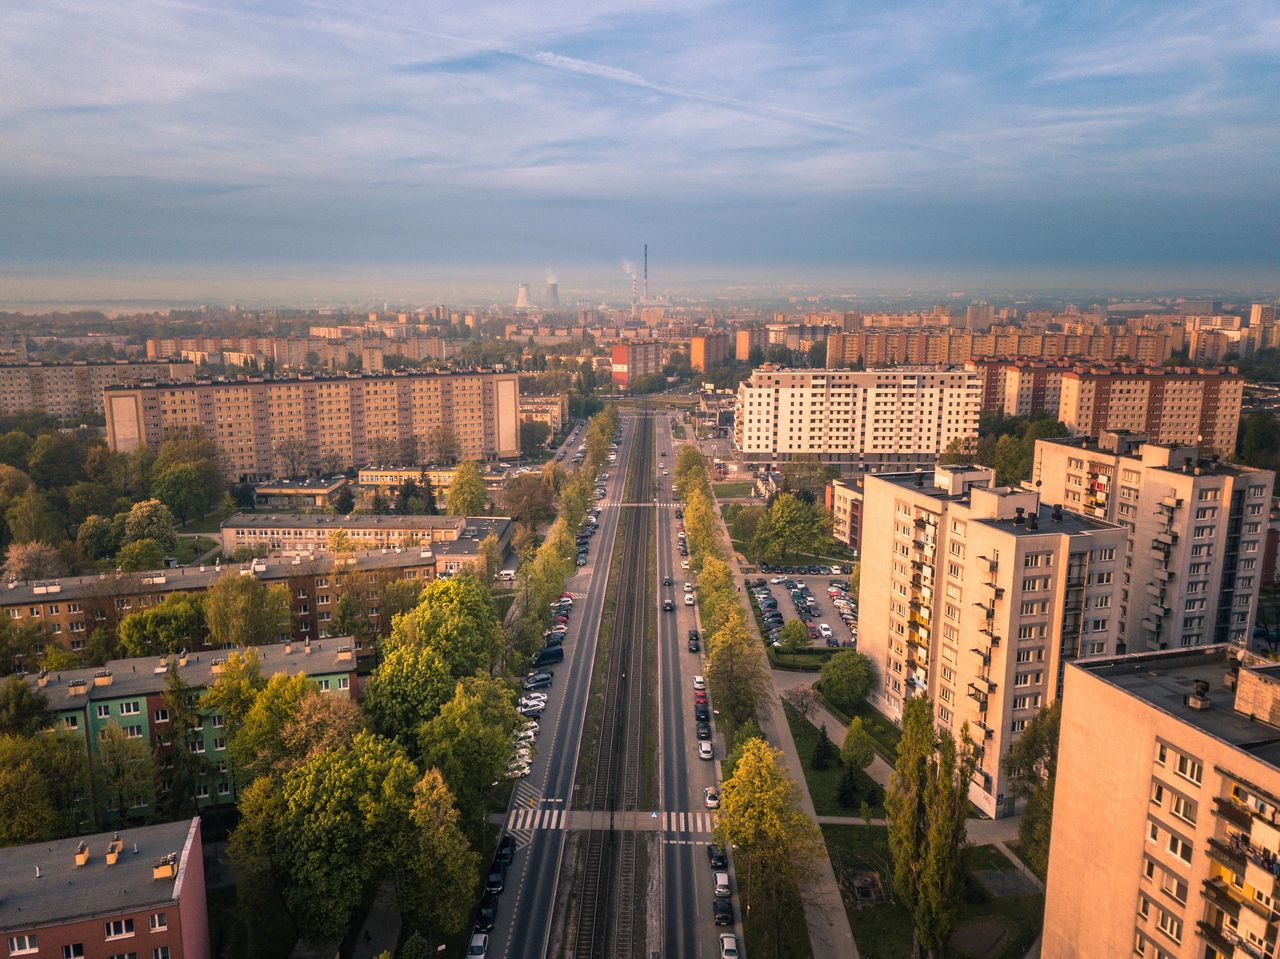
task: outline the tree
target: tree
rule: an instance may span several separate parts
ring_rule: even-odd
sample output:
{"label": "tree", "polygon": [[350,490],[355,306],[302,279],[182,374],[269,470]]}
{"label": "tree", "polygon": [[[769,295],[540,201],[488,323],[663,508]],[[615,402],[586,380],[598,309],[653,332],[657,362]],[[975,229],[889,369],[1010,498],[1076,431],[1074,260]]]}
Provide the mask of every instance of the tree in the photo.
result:
{"label": "tree", "polygon": [[809,720],[821,705],[821,700],[810,685],[801,685],[785,689],[781,695],[783,702],[792,709],[802,718]]}
{"label": "tree", "polygon": [[86,558],[93,560],[102,559],[112,555],[120,548],[112,523],[102,516],[89,515],[80,526],[76,538],[76,543],[79,550]]}
{"label": "tree", "polygon": [[516,477],[507,483],[500,496],[502,510],[515,521],[534,527],[551,519],[555,514],[553,493],[552,489],[539,474],[527,473]]}
{"label": "tree", "polygon": [[499,571],[502,550],[499,540],[493,533],[489,533],[477,544],[477,557],[474,569],[474,573],[477,580],[486,585],[492,584]]}
{"label": "tree", "polygon": [[976,766],[976,755],[968,739],[968,725],[963,726],[959,748],[948,730],[935,731],[930,700],[913,696],[904,705],[898,758],[885,798],[894,887],[899,900],[912,915],[916,955],[939,956],[955,926],[960,884],[960,854],[965,838],[968,787]]}
{"label": "tree", "polygon": [[1040,876],[1046,876],[1052,820],[1061,712],[1061,699],[1041,709],[1014,742],[1004,759],[1011,794],[1025,800],[1019,824],[1019,836],[1023,853]]}
{"label": "tree", "polygon": [[6,675],[20,670],[33,671],[45,639],[44,626],[40,623],[29,620],[23,621],[16,621],[7,616],[0,616],[0,675]]}
{"label": "tree", "polygon": [[122,541],[125,545],[143,539],[154,541],[164,551],[172,551],[176,545],[176,522],[170,509],[157,499],[150,499],[136,504],[130,509],[124,521]]}
{"label": "tree", "polygon": [[479,515],[483,513],[486,500],[486,493],[481,465],[475,461],[458,464],[447,494],[447,507],[451,515],[464,516]]}
{"label": "tree", "polygon": [[394,862],[394,854],[405,847],[404,837],[409,827],[417,770],[395,743],[362,731],[346,749],[322,752],[289,772],[282,781],[283,809],[276,827],[280,863],[287,880],[283,893],[304,938],[340,939],[375,876]]}
{"label": "tree", "polygon": [[170,510],[184,527],[189,520],[205,515],[210,505],[206,489],[202,486],[198,469],[193,464],[179,464],[170,467],[155,479],[152,489],[153,495]]}
{"label": "tree", "polygon": [[159,604],[128,615],[121,621],[117,631],[122,650],[129,657],[163,655],[197,648],[205,641],[206,628],[201,600],[191,594],[175,593],[167,596]]}
{"label": "tree", "polygon": [[203,735],[196,730],[203,725],[194,694],[181,675],[176,660],[171,660],[166,674],[162,697],[168,716],[167,736],[171,745],[157,749],[157,797],[165,815],[171,819],[195,815],[200,811],[195,789],[201,779],[210,773],[213,765],[202,754],[193,752],[192,745]]}
{"label": "tree", "polygon": [[71,835],[82,829],[89,811],[84,797],[89,794],[88,773],[83,740],[70,732],[52,732],[41,735],[0,735],[0,846],[32,843]]}
{"label": "tree", "polygon": [[290,763],[291,755],[285,748],[282,737],[284,728],[296,715],[302,700],[313,693],[320,694],[314,682],[303,674],[291,675],[275,673],[256,694],[250,707],[245,713],[239,727],[233,731],[228,744],[228,755],[245,782],[264,776],[281,773]]}
{"label": "tree", "polygon": [[288,717],[279,733],[279,739],[282,750],[282,760],[276,767],[283,772],[324,752],[348,748],[355,738],[364,728],[363,716],[354,700],[344,695],[327,695],[313,687],[299,700],[292,716]]}
{"label": "tree", "polygon": [[434,717],[452,693],[456,677],[452,672],[443,652],[428,645],[405,644],[392,647],[368,679],[363,706],[373,728],[383,735],[407,744],[412,743],[419,724]]}
{"label": "tree", "polygon": [[273,453],[273,462],[280,464],[276,473],[290,479],[302,476],[306,472],[310,451],[307,441],[303,436],[292,435],[283,437],[275,442]]}
{"label": "tree", "polygon": [[758,644],[752,640],[746,629],[745,620],[739,608],[737,615],[732,617],[718,630],[710,635],[707,641],[707,678],[721,711],[733,726],[753,718],[768,689],[769,680]]}
{"label": "tree", "polygon": [[479,881],[480,857],[470,846],[460,824],[455,799],[440,771],[432,767],[413,786],[413,804],[409,814],[410,825],[403,848],[396,850],[395,861],[405,866],[398,892],[402,912],[414,916],[424,925],[442,936],[452,936],[464,929],[470,917],[472,906],[471,892]]}
{"label": "tree", "polygon": [[776,949],[783,916],[799,894],[812,882],[815,864],[822,855],[822,842],[816,826],[801,809],[799,789],[781,765],[781,752],[771,748],[763,739],[755,738],[745,743],[731,775],[722,785],[720,815],[716,830],[717,839],[735,850],[738,874],[745,877],[754,901],[747,905],[761,909],[772,922]]}
{"label": "tree", "polygon": [[160,568],[164,564],[165,553],[160,544],[150,539],[139,539],[123,545],[116,556],[116,566],[124,572],[138,572]]}
{"label": "tree", "polygon": [[777,495],[764,514],[758,526],[752,545],[755,555],[765,561],[783,560],[802,552],[812,553],[823,547],[830,537],[830,520],[821,506],[806,501],[793,494],[784,492]]}
{"label": "tree", "polygon": [[355,506],[355,498],[349,486],[344,486],[339,492],[335,498],[333,504],[334,512],[340,515],[346,515],[351,513]]}
{"label": "tree", "polygon": [[24,493],[14,499],[6,511],[5,517],[12,540],[19,543],[39,540],[49,543],[56,543],[64,537],[58,517],[51,507],[48,500],[34,485]]}
{"label": "tree", "polygon": [[865,770],[873,763],[877,752],[874,742],[866,731],[861,717],[855,717],[849,723],[841,746],[840,755],[842,762],[850,769]]}
{"label": "tree", "polygon": [[521,423],[519,431],[521,454],[527,458],[533,458],[546,449],[547,443],[551,435],[550,426],[542,422],[526,421]]}
{"label": "tree", "polygon": [[785,622],[777,637],[783,651],[794,652],[808,646],[810,642],[809,634],[803,622],[797,619],[793,619]]}
{"label": "tree", "polygon": [[499,777],[510,756],[511,735],[520,717],[512,704],[509,688],[500,680],[478,676],[464,678],[456,683],[452,697],[442,705],[435,716],[421,724],[417,730],[417,750],[424,767],[439,769],[475,834],[484,832],[485,790]]}
{"label": "tree", "polygon": [[369,512],[374,515],[388,515],[391,511],[391,503],[381,491],[376,491],[370,501],[369,508]]}
{"label": "tree", "polygon": [[440,425],[429,432],[427,443],[429,459],[433,462],[445,466],[455,465],[460,457],[460,446],[454,433],[450,428]]}
{"label": "tree", "polygon": [[874,683],[874,670],[870,659],[862,653],[852,650],[842,650],[834,655],[822,668],[819,681],[822,693],[838,708],[847,713],[853,712],[869,693]]}
{"label": "tree", "polygon": [[0,735],[31,736],[52,724],[53,719],[46,694],[41,690],[32,688],[26,680],[15,676],[8,676],[0,686]]}
{"label": "tree", "polygon": [[218,579],[204,594],[203,604],[211,645],[240,647],[266,645],[289,633],[291,622],[291,607],[288,588],[281,584],[269,587],[252,576],[229,572]]}
{"label": "tree", "polygon": [[46,432],[35,438],[26,465],[26,471],[41,488],[47,490],[66,487],[84,478],[84,469],[86,446],[80,436],[72,433]]}
{"label": "tree", "polygon": [[7,580],[34,580],[58,577],[65,573],[65,565],[58,550],[46,543],[38,541],[31,541],[23,543],[13,543],[8,546],[3,572]]}
{"label": "tree", "polygon": [[837,468],[823,463],[816,454],[798,454],[782,466],[782,487],[785,491],[807,494],[808,502],[820,501],[824,494],[825,487],[840,474]]}
{"label": "tree", "polygon": [[838,754],[837,750],[827,734],[826,725],[822,724],[819,729],[819,734],[813,749],[810,762],[813,769],[821,771],[829,768],[833,760]]}
{"label": "tree", "polygon": [[420,498],[419,484],[412,478],[406,478],[396,489],[393,500],[393,511],[399,515],[408,515],[414,512],[414,501]]}
{"label": "tree", "polygon": [[93,765],[95,793],[101,806],[123,819],[127,817],[129,809],[137,803],[146,801],[151,791],[153,782],[152,755],[143,738],[129,738],[118,722],[112,721],[100,729]]}

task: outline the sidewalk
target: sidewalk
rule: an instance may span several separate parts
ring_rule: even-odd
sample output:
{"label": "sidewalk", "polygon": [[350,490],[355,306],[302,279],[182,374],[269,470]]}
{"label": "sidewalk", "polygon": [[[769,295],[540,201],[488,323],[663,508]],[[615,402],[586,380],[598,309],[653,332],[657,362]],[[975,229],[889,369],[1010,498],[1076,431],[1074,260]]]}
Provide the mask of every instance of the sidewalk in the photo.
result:
{"label": "sidewalk", "polygon": [[394,884],[389,880],[383,880],[378,889],[369,911],[353,945],[352,959],[375,959],[384,952],[394,955],[400,933],[401,921],[396,901]]}

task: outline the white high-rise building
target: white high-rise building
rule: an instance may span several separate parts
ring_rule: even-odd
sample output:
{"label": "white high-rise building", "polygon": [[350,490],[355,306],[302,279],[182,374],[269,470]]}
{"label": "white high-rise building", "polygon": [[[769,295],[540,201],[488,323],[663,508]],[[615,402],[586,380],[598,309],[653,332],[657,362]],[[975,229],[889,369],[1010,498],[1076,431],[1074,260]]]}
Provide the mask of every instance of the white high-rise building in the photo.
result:
{"label": "white high-rise building", "polygon": [[981,403],[980,378],[976,373],[962,369],[900,368],[858,372],[846,370],[792,370],[762,366],[739,385],[735,411],[734,443],[746,462],[781,463],[806,454],[845,469],[878,472],[932,465],[951,442],[976,436]]}

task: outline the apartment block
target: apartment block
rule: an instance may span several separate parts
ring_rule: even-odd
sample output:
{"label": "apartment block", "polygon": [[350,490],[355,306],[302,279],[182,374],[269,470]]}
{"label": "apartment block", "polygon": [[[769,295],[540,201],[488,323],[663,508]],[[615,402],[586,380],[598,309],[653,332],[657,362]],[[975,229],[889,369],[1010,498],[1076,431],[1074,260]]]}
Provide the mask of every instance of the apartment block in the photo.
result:
{"label": "apartment block", "polygon": [[657,340],[634,340],[627,343],[614,345],[611,350],[612,383],[626,389],[640,377],[657,375],[661,373],[664,344]]}
{"label": "apartment block", "polygon": [[1131,651],[1229,642],[1245,646],[1249,642],[1261,586],[1274,472],[1232,465],[1204,455],[1200,447],[1149,443],[1140,435],[1105,431],[1101,436],[1037,441],[1032,477],[1045,501],[1060,504],[1069,511],[1119,524],[1127,532],[1126,559],[1121,605],[1125,641]]}
{"label": "apartment block", "polygon": [[155,605],[174,593],[202,593],[225,575],[251,575],[269,586],[282,585],[289,589],[292,617],[291,633],[280,636],[280,642],[290,638],[299,642],[326,634],[339,597],[338,587],[351,588],[354,578],[376,583],[401,579],[425,583],[450,570],[456,571],[475,561],[477,541],[464,540],[427,550],[381,549],[346,554],[341,559],[321,548],[307,554],[256,559],[246,564],[217,564],[131,573],[108,573],[32,581],[9,581],[0,588],[0,614],[18,623],[40,623],[47,641],[75,654],[83,651],[94,629],[116,630],[122,618]]}
{"label": "apartment block", "polygon": [[522,393],[520,399],[520,410],[521,422],[541,422],[548,426],[553,437],[560,435],[564,431],[568,418],[568,394],[546,395],[533,395]]}
{"label": "apartment block", "polygon": [[942,326],[928,328],[893,326],[832,334],[827,341],[827,366],[833,368],[859,366],[870,368],[891,364],[961,364],[984,357],[1060,358],[1077,357],[1097,361],[1126,359],[1145,364],[1163,364],[1182,344],[1181,332],[1131,332],[1110,327],[1072,333],[1013,327],[997,327],[985,332]]}
{"label": "apartment block", "polygon": [[519,385],[517,373],[472,371],[333,377],[224,381],[107,389],[104,394],[108,440],[113,450],[126,452],[142,446],[157,448],[167,432],[180,428],[199,428],[220,447],[229,480],[245,482],[287,477],[296,473],[332,473],[387,459],[390,453],[411,453],[418,462],[429,462],[438,436],[448,434],[456,442],[459,458],[472,461],[519,456]]}
{"label": "apartment block", "polygon": [[28,412],[40,413],[64,420],[103,413],[103,390],[108,387],[126,386],[169,381],[190,382],[195,379],[195,364],[186,362],[160,362],[120,361],[116,362],[76,362],[65,364],[26,363],[0,366],[0,415]]}
{"label": "apartment block", "polygon": [[965,370],[899,369],[858,372],[843,370],[788,370],[765,365],[739,385],[735,406],[734,443],[746,462],[768,464],[788,461],[798,455],[812,455],[848,471],[886,471],[932,464],[953,440],[976,436],[980,400],[978,376]]}
{"label": "apartment block", "polygon": [[8,947],[5,956],[56,957],[131,957],[135,959],[210,959],[210,946],[200,817],[171,823],[133,827],[119,833],[105,833],[0,849],[0,939]]}
{"label": "apartment block", "polygon": [[693,372],[704,372],[727,361],[734,344],[728,333],[711,333],[696,335],[690,338],[690,367]]}
{"label": "apartment block", "polygon": [[862,510],[864,495],[864,482],[862,476],[856,475],[847,479],[837,479],[828,484],[825,491],[825,508],[832,517],[832,535],[835,540],[848,547],[857,556],[861,551]]}
{"label": "apartment block", "polygon": [[1058,417],[1062,391],[1062,381],[1068,366],[1060,361],[1044,361],[996,359],[978,359],[967,362],[966,367],[980,375],[983,411],[1030,418]]}
{"label": "apartment block", "polygon": [[734,358],[739,362],[747,362],[750,358],[752,350],[757,349],[764,351],[768,345],[768,330],[763,327],[748,328],[736,330],[734,334]]}
{"label": "apartment block", "polygon": [[504,517],[483,517],[361,514],[335,515],[303,513],[282,513],[276,515],[254,514],[236,514],[223,521],[220,528],[223,554],[229,557],[242,547],[292,551],[328,551],[335,536],[340,536],[351,550],[403,549],[426,551],[436,560],[436,575],[458,573],[474,564],[479,543],[488,536],[493,535],[504,550],[512,531],[512,521]]}
{"label": "apartment block", "polygon": [[1046,899],[1042,954],[1047,959],[1135,955],[1144,959],[1239,959],[1274,956],[1280,925],[1280,724],[1280,666],[1221,645],[1140,654],[1073,664],[1066,670]]}
{"label": "apartment block", "polygon": [[[225,670],[226,651],[206,651],[167,656],[113,660],[103,666],[24,676],[31,686],[44,692],[58,727],[82,737],[91,766],[97,760],[102,732],[110,725],[118,725],[130,739],[145,741],[161,758],[168,750],[184,748],[209,760],[208,773],[196,786],[194,799],[203,808],[235,802],[237,784],[227,765],[227,733],[225,716],[208,711],[202,712],[202,721],[187,743],[174,743],[165,696],[166,673],[172,666],[197,696]],[[265,678],[276,674],[308,676],[323,692],[354,698],[357,692],[356,653],[352,637],[334,637],[328,639],[254,647]],[[147,790],[132,798],[129,815],[145,815],[155,811],[154,787],[149,784]],[[99,813],[108,818],[119,811],[103,807]]]}
{"label": "apartment block", "polygon": [[1075,659],[1115,654],[1119,637],[1120,578],[1123,571],[1124,531],[1115,525],[1043,506],[1037,493],[995,486],[993,470],[981,466],[940,466],[932,472],[863,476],[862,538],[878,548],[864,551],[861,560],[859,647],[875,664],[877,685],[869,699],[886,716],[900,723],[905,698],[927,694],[935,704],[935,723],[959,738],[965,727],[981,758],[968,798],[986,814],[996,818],[1016,812],[1014,799],[1007,794],[1002,759],[1038,710],[1057,698],[1063,664]]}

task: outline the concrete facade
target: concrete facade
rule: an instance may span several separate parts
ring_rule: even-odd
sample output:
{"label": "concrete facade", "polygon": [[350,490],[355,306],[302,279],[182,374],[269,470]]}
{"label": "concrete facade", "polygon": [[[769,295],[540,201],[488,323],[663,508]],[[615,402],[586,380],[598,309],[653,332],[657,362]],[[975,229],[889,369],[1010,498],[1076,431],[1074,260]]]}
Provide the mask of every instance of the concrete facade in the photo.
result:
{"label": "concrete facade", "polygon": [[41,413],[67,421],[86,414],[103,414],[103,390],[110,386],[127,386],[167,381],[190,382],[195,379],[195,364],[186,362],[159,362],[121,361],[117,362],[78,362],[63,364],[34,363],[11,365],[0,364],[0,414],[6,415],[24,412]]}

